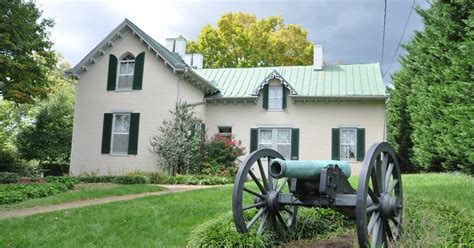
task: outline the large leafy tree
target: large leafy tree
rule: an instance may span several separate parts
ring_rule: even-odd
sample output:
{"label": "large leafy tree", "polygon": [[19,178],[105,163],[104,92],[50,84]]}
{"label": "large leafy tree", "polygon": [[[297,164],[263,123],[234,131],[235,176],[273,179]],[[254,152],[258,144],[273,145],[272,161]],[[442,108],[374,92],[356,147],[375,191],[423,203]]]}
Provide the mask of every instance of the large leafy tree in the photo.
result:
{"label": "large leafy tree", "polygon": [[303,30],[300,25],[284,24],[283,19],[278,16],[271,16],[266,19],[257,19],[254,14],[240,13],[228,13],[224,15],[219,19],[215,28],[210,25],[204,26],[199,35],[198,40],[188,42],[188,52],[194,52],[203,54],[204,58],[204,67],[209,68],[238,67],[274,66],[297,65],[307,65],[312,64],[313,52],[313,44],[307,40],[307,31]]}
{"label": "large leafy tree", "polygon": [[52,44],[49,39],[49,34],[48,29],[54,25],[53,20],[49,19],[41,19],[42,12],[38,9],[33,1],[17,0],[9,0],[7,1],[0,1],[0,91],[4,99],[10,100],[19,103],[32,103],[34,97],[43,97],[47,95],[47,91],[48,79],[47,81],[48,70],[55,66],[55,53],[51,50]]}
{"label": "large leafy tree", "polygon": [[61,55],[56,55],[56,60],[62,61],[51,70],[48,71],[47,78],[49,82],[49,90],[48,98],[44,99],[34,98],[34,104],[16,104],[10,101],[4,100],[0,102],[0,108],[4,105],[8,118],[4,120],[0,119],[0,133],[3,131],[10,135],[13,146],[17,149],[20,158],[28,160],[37,160],[41,163],[67,163],[69,159],[72,135],[74,96],[74,86],[62,78],[63,73],[70,68],[68,64],[62,60]]}
{"label": "large leafy tree", "polygon": [[405,47],[409,54],[401,59],[402,69],[393,76],[394,87],[388,107],[388,118],[389,140],[395,144],[404,161],[412,164],[419,168],[429,170],[463,170],[469,173],[474,173],[474,126],[472,116],[474,109],[473,95],[474,89],[473,83],[474,45],[473,39],[474,33],[474,2],[469,0],[451,1],[438,0],[432,2],[431,7],[426,10],[418,8],[417,11],[423,19],[425,26],[424,30],[416,33],[410,42]]}

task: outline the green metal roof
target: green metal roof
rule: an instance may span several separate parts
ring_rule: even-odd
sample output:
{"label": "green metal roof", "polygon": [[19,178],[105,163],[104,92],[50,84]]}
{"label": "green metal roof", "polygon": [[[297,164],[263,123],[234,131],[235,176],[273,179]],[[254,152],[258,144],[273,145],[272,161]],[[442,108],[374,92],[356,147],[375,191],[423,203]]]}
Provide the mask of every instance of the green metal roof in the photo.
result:
{"label": "green metal roof", "polygon": [[333,65],[325,65],[322,70],[314,70],[312,66],[295,66],[273,67],[240,68],[205,69],[194,70],[204,78],[215,84],[220,91],[222,97],[248,97],[255,96],[258,92],[269,79],[276,77],[282,79],[283,83],[290,89],[292,95],[304,97],[376,97],[383,98],[387,96],[385,89],[385,85],[382,78],[379,63],[373,64]]}

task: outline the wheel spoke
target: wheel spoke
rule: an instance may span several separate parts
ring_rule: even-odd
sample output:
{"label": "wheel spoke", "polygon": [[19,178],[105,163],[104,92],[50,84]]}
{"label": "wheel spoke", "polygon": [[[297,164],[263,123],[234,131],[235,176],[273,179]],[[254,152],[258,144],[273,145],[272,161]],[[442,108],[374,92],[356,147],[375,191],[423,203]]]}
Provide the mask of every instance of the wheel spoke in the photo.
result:
{"label": "wheel spoke", "polygon": [[393,223],[394,221],[395,227],[396,225],[397,229],[400,223],[398,219],[398,217],[390,217],[390,219]]}
{"label": "wheel spoke", "polygon": [[251,190],[244,187],[243,186],[243,190],[251,194],[260,198],[264,200],[265,199],[262,195],[255,192]]}
{"label": "wheel spoke", "polygon": [[264,171],[263,166],[260,159],[257,160],[258,167],[260,172],[264,187],[266,188],[264,189],[270,190],[270,187],[269,189],[268,184],[266,176]]}
{"label": "wheel spoke", "polygon": [[373,203],[379,203],[379,201],[375,194],[369,186],[368,191],[368,193]]}
{"label": "wheel spoke", "polygon": [[[273,179],[271,175],[269,173],[268,175],[268,186],[269,190],[272,190],[273,188]],[[270,164],[271,160],[271,158],[270,157],[266,157],[268,158],[268,164],[267,168],[269,171],[269,168],[268,168]]]}
{"label": "wheel spoke", "polygon": [[249,170],[249,174],[256,184],[262,193],[265,194],[267,193],[266,189],[264,188],[258,179],[251,170]]}
{"label": "wheel spoke", "polygon": [[372,238],[371,247],[378,247],[377,243],[379,236],[381,224],[380,226],[380,220],[378,219],[375,225],[374,230],[372,234]]}
{"label": "wheel spoke", "polygon": [[286,208],[284,208],[284,211],[288,212],[290,216],[294,214],[294,212]]}
{"label": "wheel spoke", "polygon": [[287,230],[288,228],[285,222],[279,212],[277,212],[277,218],[280,222],[284,229]]}
{"label": "wheel spoke", "polygon": [[373,205],[367,208],[367,213],[372,213],[374,211],[379,209],[379,206],[375,204],[373,204]]}
{"label": "wheel spoke", "polygon": [[386,220],[384,220],[385,230],[386,228],[386,233],[390,241],[393,241],[394,240],[393,233],[392,233],[390,225],[388,221]]}
{"label": "wheel spoke", "polygon": [[286,184],[288,180],[288,178],[284,178],[282,181],[282,184],[278,187],[276,191],[278,192],[282,192],[281,191]]}
{"label": "wheel spoke", "polygon": [[380,212],[376,212],[372,214],[368,225],[367,227],[369,235],[371,233],[373,229],[375,224],[376,224],[380,214],[378,213]]}
{"label": "wheel spoke", "polygon": [[388,154],[384,152],[382,152],[381,155],[381,174],[380,172],[381,178],[380,176],[381,181],[382,189],[381,187],[381,192],[383,192],[387,189],[386,188],[385,186],[387,181],[385,176],[387,171]]}
{"label": "wheel spoke", "polygon": [[269,213],[268,211],[264,211],[264,214],[260,223],[259,227],[257,231],[258,234],[261,234],[266,223]]}
{"label": "wheel spoke", "polygon": [[393,171],[394,163],[390,163],[387,171],[385,175],[385,183],[384,187],[386,187],[383,189],[387,189],[389,184],[389,181]]}
{"label": "wheel spoke", "polygon": [[393,180],[387,190],[387,193],[390,194],[392,193],[395,187],[398,183],[398,179],[394,179],[396,180]]}
{"label": "wheel spoke", "polygon": [[379,184],[378,175],[378,171],[374,169],[374,171],[373,169],[371,175],[373,190],[375,194],[375,195],[379,196],[381,191],[380,182]]}
{"label": "wheel spoke", "polygon": [[265,208],[263,208],[258,211],[258,212],[247,225],[247,229],[250,229],[254,223],[258,220],[265,210]]}
{"label": "wheel spoke", "polygon": [[246,210],[253,208],[255,208],[263,206],[265,203],[266,202],[260,202],[253,204],[245,207],[241,209],[245,211]]}

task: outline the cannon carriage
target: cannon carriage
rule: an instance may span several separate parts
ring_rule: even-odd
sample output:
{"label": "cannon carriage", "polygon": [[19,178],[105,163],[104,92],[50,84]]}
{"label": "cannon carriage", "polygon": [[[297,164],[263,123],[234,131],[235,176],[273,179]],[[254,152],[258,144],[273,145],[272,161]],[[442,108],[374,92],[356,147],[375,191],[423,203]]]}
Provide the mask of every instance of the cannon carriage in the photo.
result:
{"label": "cannon carriage", "polygon": [[393,241],[398,237],[402,220],[403,206],[403,197],[402,184],[399,164],[395,153],[388,143],[382,142],[371,146],[364,157],[362,169],[359,175],[357,190],[352,187],[348,180],[351,173],[350,165],[346,161],[326,160],[285,160],[283,156],[276,151],[269,149],[261,149],[249,154],[241,164],[235,180],[232,198],[232,207],[235,226],[239,232],[246,233],[254,227],[258,233],[262,233],[265,228],[287,230],[296,224],[298,207],[323,208],[330,208],[339,211],[345,215],[356,219],[356,224],[359,246],[363,247],[367,246],[374,247],[387,246],[389,241]]}

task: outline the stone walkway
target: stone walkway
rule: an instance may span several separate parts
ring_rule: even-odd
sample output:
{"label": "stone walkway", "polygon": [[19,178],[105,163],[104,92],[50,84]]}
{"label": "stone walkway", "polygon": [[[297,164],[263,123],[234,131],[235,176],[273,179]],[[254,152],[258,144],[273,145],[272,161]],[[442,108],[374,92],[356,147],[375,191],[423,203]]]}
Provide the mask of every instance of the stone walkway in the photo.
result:
{"label": "stone walkway", "polygon": [[13,209],[4,211],[0,211],[0,219],[4,219],[14,217],[23,217],[32,215],[37,214],[69,209],[104,204],[114,202],[131,200],[148,196],[154,196],[187,191],[206,188],[214,187],[216,186],[190,185],[157,185],[167,189],[166,190],[157,192],[151,192],[136,194],[117,196],[113,196],[70,202],[53,205],[39,206],[30,208],[20,209]]}

